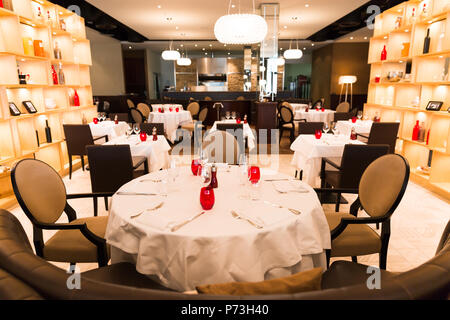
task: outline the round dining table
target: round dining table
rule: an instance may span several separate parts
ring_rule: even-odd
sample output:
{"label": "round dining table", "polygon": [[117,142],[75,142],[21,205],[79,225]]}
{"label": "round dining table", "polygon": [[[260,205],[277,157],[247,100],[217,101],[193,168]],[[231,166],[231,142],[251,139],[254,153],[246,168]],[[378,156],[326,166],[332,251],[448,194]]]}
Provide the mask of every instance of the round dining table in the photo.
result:
{"label": "round dining table", "polygon": [[128,262],[134,263],[138,272],[148,276],[169,288],[181,292],[193,290],[199,285],[239,281],[261,281],[285,276],[318,267],[326,268],[325,249],[331,248],[330,231],[320,201],[311,187],[286,175],[262,170],[261,179],[257,187],[246,182],[246,168],[224,165],[217,168],[218,188],[214,189],[215,199],[214,207],[208,211],[204,210],[200,203],[201,178],[193,175],[189,166],[154,172],[125,184],[112,198],[110,214],[105,237],[111,248],[111,263]]}
{"label": "round dining table", "polygon": [[335,111],[327,109],[323,111],[319,110],[311,109],[307,112],[303,109],[298,109],[295,111],[294,120],[296,121],[304,119],[308,122],[319,122],[330,123],[334,121],[334,117]]}
{"label": "round dining table", "polygon": [[168,139],[173,143],[177,140],[177,134],[176,132],[179,126],[186,123],[192,123],[192,117],[190,112],[185,110],[180,109],[177,113],[174,108],[172,111],[160,112],[151,112],[149,118],[149,122],[154,123],[163,123],[164,125],[165,133]]}

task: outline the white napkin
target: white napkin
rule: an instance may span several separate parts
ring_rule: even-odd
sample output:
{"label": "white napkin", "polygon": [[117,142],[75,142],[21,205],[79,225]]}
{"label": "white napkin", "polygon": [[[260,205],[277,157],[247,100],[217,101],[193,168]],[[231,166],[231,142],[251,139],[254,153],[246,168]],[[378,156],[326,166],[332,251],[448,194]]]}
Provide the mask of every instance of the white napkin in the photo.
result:
{"label": "white napkin", "polygon": [[307,193],[310,191],[309,190],[302,186],[302,182],[300,181],[273,181],[272,183],[274,187],[277,191],[282,193],[295,192]]}

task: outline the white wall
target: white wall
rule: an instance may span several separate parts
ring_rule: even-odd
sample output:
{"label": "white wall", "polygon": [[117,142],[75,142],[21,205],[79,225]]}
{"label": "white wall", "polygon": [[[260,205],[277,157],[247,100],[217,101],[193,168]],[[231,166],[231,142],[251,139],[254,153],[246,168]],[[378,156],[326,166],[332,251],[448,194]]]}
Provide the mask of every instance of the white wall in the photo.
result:
{"label": "white wall", "polygon": [[121,45],[119,41],[111,37],[103,35],[95,30],[87,28],[87,38],[90,40],[92,59],[93,64],[90,69],[92,87],[94,96],[103,95],[120,95],[125,94],[125,85],[123,68],[122,51]]}

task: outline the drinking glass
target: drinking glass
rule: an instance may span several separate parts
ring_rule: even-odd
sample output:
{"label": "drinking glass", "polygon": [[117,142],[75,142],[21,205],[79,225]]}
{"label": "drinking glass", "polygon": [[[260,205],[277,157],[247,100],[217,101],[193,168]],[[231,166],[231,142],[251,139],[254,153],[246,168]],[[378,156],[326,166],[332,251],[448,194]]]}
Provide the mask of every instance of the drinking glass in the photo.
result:
{"label": "drinking glass", "polygon": [[336,137],[337,138],[339,134],[339,130],[337,128],[337,122],[332,122],[331,126],[331,130],[333,133],[334,137]]}
{"label": "drinking glass", "polygon": [[327,122],[324,122],[323,129],[324,133],[327,134],[329,132],[330,128]]}
{"label": "drinking glass", "polygon": [[128,125],[125,133],[127,138],[128,138],[132,135],[133,131],[133,130],[134,129],[129,126]]}
{"label": "drinking glass", "polygon": [[363,112],[362,111],[358,111],[357,116],[358,119],[361,120],[363,116]]}
{"label": "drinking glass", "polygon": [[321,140],[322,134],[322,130],[316,130],[315,133],[315,138],[319,140],[320,138]]}
{"label": "drinking glass", "polygon": [[235,120],[237,115],[236,116],[236,112],[232,112],[231,115],[232,119]]}
{"label": "drinking glass", "polygon": [[140,126],[140,125],[136,123],[134,124],[133,125],[133,130],[136,135],[139,135],[140,131],[141,131]]}
{"label": "drinking glass", "polygon": [[211,180],[211,167],[205,164],[201,166],[198,171],[198,174],[201,178],[201,184],[205,187],[206,187],[210,184]]}
{"label": "drinking glass", "polygon": [[229,120],[231,116],[229,111],[228,110],[225,114],[225,118],[228,120]]}
{"label": "drinking glass", "polygon": [[191,169],[194,176],[197,176],[198,174],[199,169],[200,171],[201,165],[200,160],[198,159],[193,159],[191,165]]}
{"label": "drinking glass", "polygon": [[210,210],[213,208],[215,201],[214,191],[213,188],[207,187],[202,187],[200,193],[200,202],[204,210]]}

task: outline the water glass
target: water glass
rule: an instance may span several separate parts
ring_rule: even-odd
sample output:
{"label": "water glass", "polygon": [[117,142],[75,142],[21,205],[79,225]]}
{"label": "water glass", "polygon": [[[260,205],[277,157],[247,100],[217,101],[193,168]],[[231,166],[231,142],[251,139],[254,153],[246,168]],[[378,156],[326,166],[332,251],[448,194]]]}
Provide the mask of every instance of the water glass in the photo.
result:
{"label": "water glass", "polygon": [[215,201],[215,197],[213,188],[207,187],[202,187],[200,193],[200,202],[204,210],[210,210],[213,208]]}
{"label": "water glass", "polygon": [[237,116],[236,113],[236,112],[233,111],[231,114],[232,119],[235,120]]}
{"label": "water glass", "polygon": [[327,134],[329,132],[330,128],[327,122],[324,122],[323,129],[324,133]]}
{"label": "water glass", "polygon": [[230,119],[231,115],[229,111],[228,110],[225,114],[225,117],[228,121]]}
{"label": "water glass", "polygon": [[363,112],[362,111],[358,111],[357,116],[358,119],[361,120],[363,116]]}
{"label": "water glass", "polygon": [[136,135],[138,135],[140,132],[141,131],[140,126],[140,125],[136,123],[134,124],[133,125],[133,130]]}

